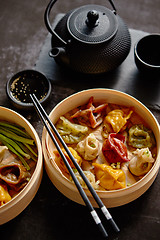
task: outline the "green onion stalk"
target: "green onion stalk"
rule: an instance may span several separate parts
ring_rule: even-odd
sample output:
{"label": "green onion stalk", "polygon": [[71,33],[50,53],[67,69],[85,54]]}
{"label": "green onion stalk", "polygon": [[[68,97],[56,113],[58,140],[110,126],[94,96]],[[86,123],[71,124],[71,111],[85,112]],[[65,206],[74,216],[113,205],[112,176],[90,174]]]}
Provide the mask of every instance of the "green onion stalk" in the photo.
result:
{"label": "green onion stalk", "polygon": [[6,146],[7,146],[10,151],[17,155],[20,160],[27,170],[30,170],[30,167],[25,159],[33,159],[35,162],[37,159],[37,154],[34,149],[34,141],[30,136],[25,130],[25,129],[17,125],[14,125],[10,123],[0,121],[0,142]]}

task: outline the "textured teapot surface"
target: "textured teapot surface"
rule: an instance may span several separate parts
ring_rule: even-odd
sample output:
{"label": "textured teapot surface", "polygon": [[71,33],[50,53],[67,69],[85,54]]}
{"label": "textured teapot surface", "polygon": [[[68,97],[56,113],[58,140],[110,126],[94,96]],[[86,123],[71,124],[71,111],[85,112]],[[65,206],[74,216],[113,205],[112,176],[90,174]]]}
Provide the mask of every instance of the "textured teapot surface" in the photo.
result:
{"label": "textured teapot surface", "polygon": [[63,66],[67,67],[75,71],[88,74],[98,74],[105,73],[112,70],[116,68],[124,61],[128,54],[130,50],[131,42],[129,31],[125,23],[115,12],[108,9],[102,6],[96,5],[88,5],[75,9],[74,9],[69,12],[60,19],[53,31],[51,43],[52,45],[51,56],[54,57],[55,61]]}

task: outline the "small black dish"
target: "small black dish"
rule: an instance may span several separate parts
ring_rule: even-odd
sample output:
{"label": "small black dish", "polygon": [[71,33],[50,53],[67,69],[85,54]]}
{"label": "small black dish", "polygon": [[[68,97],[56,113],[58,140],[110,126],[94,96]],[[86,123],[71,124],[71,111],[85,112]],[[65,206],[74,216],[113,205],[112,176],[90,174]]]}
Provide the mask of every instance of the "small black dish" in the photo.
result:
{"label": "small black dish", "polygon": [[7,83],[6,86],[6,92],[11,102],[16,108],[24,110],[30,110],[34,108],[34,106],[31,100],[30,95],[32,93],[34,93],[38,99],[41,103],[41,104],[45,103],[48,99],[50,95],[51,91],[51,84],[49,80],[41,73],[35,70],[25,70],[15,74]]}
{"label": "small black dish", "polygon": [[138,69],[142,72],[148,74],[155,74],[160,73],[160,34],[150,34],[142,38],[137,42],[135,46],[134,51],[135,62]]}

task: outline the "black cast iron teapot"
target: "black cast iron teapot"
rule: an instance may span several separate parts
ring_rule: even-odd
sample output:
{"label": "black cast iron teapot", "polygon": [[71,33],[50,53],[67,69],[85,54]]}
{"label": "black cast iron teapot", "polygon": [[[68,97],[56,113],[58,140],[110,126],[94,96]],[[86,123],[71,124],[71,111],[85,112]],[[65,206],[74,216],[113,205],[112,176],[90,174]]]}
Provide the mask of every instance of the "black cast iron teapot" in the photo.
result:
{"label": "black cast iron teapot", "polygon": [[50,13],[53,6],[57,0],[51,0],[48,5],[46,9],[44,17],[46,26],[48,30],[52,35],[52,41],[51,39],[52,48],[50,52],[50,56],[54,58],[56,62],[73,70],[81,73],[90,74],[98,74],[105,73],[114,69],[118,67],[125,59],[130,51],[131,41],[129,30],[124,22],[117,14],[116,9],[112,0],[108,0],[110,3],[113,10],[111,10],[103,6],[97,5],[86,5],[72,10],[62,17],[57,24],[53,30],[49,17]]}

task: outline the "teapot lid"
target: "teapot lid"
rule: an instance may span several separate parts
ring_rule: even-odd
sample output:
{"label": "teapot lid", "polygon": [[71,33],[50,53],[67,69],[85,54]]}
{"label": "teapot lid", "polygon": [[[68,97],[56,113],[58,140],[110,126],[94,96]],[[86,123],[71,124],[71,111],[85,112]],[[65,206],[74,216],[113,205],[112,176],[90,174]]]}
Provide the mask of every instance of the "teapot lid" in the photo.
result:
{"label": "teapot lid", "polygon": [[113,37],[116,33],[118,29],[118,24],[117,19],[114,13],[110,10],[105,7],[97,5],[86,5],[76,9],[72,12],[68,18],[67,22],[67,26],[68,30],[72,36],[73,37],[82,42],[87,43],[95,44],[100,43],[107,41]]}

